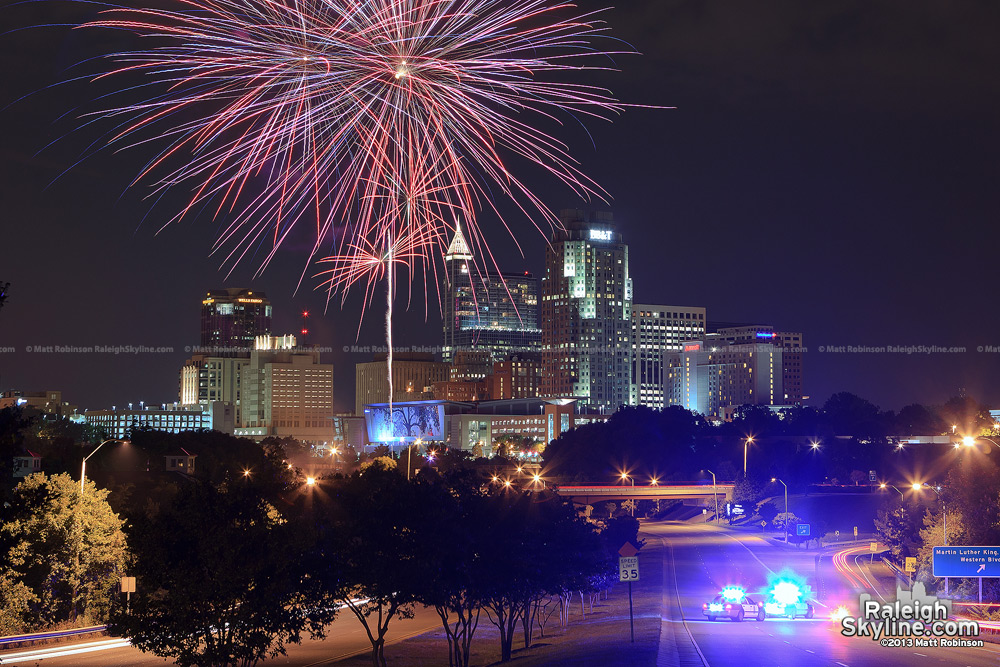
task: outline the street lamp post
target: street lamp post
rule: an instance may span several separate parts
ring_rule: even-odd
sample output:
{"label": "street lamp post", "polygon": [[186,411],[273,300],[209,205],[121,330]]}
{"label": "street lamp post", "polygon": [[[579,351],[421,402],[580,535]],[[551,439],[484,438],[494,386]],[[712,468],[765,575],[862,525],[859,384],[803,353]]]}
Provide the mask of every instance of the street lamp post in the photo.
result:
{"label": "street lamp post", "polygon": [[125,440],[112,438],[113,439],[108,439],[102,442],[88,455],[82,459],[81,466],[81,474],[80,487],[81,497],[84,492],[85,486],[85,481],[86,461],[95,454],[104,445],[110,442],[118,442],[124,444],[128,444],[129,440]]}
{"label": "street lamp post", "polygon": [[754,442],[753,436],[747,436],[744,442],[744,464],[743,468],[744,476],[745,478],[747,474],[747,454],[748,446]]}
{"label": "street lamp post", "polygon": [[[621,474],[621,478],[623,482],[630,479],[633,489],[635,485],[635,480],[631,476],[630,477],[626,471]],[[630,498],[631,504],[630,515],[634,518],[635,498]]]}
{"label": "street lamp post", "polygon": [[712,475],[713,479],[713,497],[715,505],[715,521],[717,525],[719,521],[718,499],[717,492],[717,488],[716,475],[713,471],[709,470],[707,471]]}
{"label": "street lamp post", "polygon": [[901,498],[901,500],[904,500],[904,496],[903,492],[893,485],[888,485],[885,483],[881,483],[880,485],[880,489],[882,489],[891,488],[895,490],[900,494]]}
{"label": "street lamp post", "polygon": [[787,545],[788,542],[788,522],[789,518],[788,509],[788,489],[787,484],[783,481],[776,478],[772,478],[772,482],[776,481],[780,483],[784,486],[785,506],[784,535],[784,540]]}

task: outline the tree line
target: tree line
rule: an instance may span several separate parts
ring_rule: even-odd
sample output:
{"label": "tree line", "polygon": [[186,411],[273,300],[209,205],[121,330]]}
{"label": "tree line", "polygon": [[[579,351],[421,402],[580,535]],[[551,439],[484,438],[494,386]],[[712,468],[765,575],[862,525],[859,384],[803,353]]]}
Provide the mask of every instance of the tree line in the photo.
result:
{"label": "tree line", "polygon": [[[548,491],[523,491],[501,485],[465,457],[443,454],[435,468],[425,467],[407,481],[405,471],[378,457],[350,475],[337,474],[310,484],[287,460],[279,443],[259,444],[213,432],[177,434],[134,432],[130,446],[117,447],[89,462],[85,492],[68,473],[30,475],[11,491],[0,531],[0,630],[10,634],[60,625],[107,622],[112,632],[130,637],[133,646],[185,665],[251,665],[308,636],[321,638],[335,616],[360,621],[371,644],[372,665],[385,666],[385,637],[392,623],[423,605],[436,610],[446,635],[449,664],[466,667],[480,622],[497,627],[501,661],[511,660],[516,642],[529,647],[556,617],[561,625],[569,622],[570,601],[578,595],[578,609],[612,584],[618,548],[626,541],[637,542],[638,522],[624,517],[600,526],[580,517],[570,504]],[[157,473],[153,460],[182,446],[199,454],[195,475]],[[136,576],[137,590],[128,600],[117,591],[122,575]],[[102,488],[91,479],[91,471],[111,488]]]}
{"label": "tree line", "polygon": [[638,484],[656,480],[711,480],[710,469],[720,481],[742,478],[746,448],[748,474],[761,484],[776,476],[801,485],[827,482],[854,483],[867,478],[871,469],[886,477],[898,467],[898,438],[911,435],[975,435],[996,433],[997,426],[986,409],[968,397],[956,397],[939,406],[908,405],[898,412],[886,411],[851,393],[832,395],[821,408],[799,406],[775,411],[767,406],[742,406],[736,409],[731,422],[711,423],[702,416],[675,405],[659,410],[642,407],[622,408],[604,422],[596,422],[565,432],[546,446],[542,453],[546,474],[568,483],[614,484],[624,472],[636,477]]}

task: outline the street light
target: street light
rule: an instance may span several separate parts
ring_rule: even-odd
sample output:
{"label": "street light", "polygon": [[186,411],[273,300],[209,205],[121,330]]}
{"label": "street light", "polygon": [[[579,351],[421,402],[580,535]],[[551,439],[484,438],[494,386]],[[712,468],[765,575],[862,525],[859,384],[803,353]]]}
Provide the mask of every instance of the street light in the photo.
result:
{"label": "street light", "polygon": [[[626,480],[630,480],[633,489],[635,485],[635,481],[633,477],[629,476],[627,472],[622,472],[621,477],[623,484]],[[630,498],[631,502],[630,515],[634,518],[635,498]]]}
{"label": "street light", "polygon": [[[944,535],[944,546],[948,546],[947,519],[947,514],[946,503],[941,497],[941,490],[939,486],[935,487],[925,483],[913,483],[912,488],[916,491],[926,488],[933,490],[937,496],[942,508]],[[945,576],[945,594],[949,594],[949,578]]]}
{"label": "street light", "polygon": [[747,450],[749,445],[754,443],[754,439],[752,435],[746,437],[744,444],[744,464],[743,468],[744,474],[745,478],[747,474]]}
{"label": "street light", "polygon": [[110,442],[117,442],[126,445],[126,446],[130,444],[130,440],[114,439],[107,439],[99,444],[91,453],[82,459],[81,468],[81,474],[80,487],[81,497],[84,492],[85,486],[85,479],[86,461],[95,454],[104,445]]}
{"label": "street light", "polygon": [[718,525],[719,519],[718,499],[717,492],[717,487],[716,474],[710,470],[706,470],[711,474],[713,478],[713,497],[715,505],[715,521]]}
{"label": "street light", "polygon": [[[982,436],[976,437],[966,436],[962,438],[962,439],[960,444],[966,447],[973,447],[980,440],[984,440],[995,445],[1000,449],[1000,443],[993,439],[988,437]],[[959,446],[959,443],[956,443],[956,446]]]}
{"label": "street light", "polygon": [[306,482],[307,486],[313,486],[316,484],[316,480],[314,477],[310,476],[306,478]]}
{"label": "street light", "polygon": [[776,478],[772,478],[771,482],[779,482],[784,486],[785,502],[784,540],[787,545],[788,539],[788,522],[789,518],[788,509],[788,489],[787,484],[783,481]]}
{"label": "street light", "polygon": [[815,451],[819,449],[821,444],[819,441],[813,440],[811,442],[810,440],[810,445],[813,451]]}

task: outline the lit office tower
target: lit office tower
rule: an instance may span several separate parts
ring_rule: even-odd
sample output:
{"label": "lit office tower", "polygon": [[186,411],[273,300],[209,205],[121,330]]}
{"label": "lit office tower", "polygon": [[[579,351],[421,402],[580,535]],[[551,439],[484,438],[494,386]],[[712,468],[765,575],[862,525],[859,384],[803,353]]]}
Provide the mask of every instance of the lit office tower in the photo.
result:
{"label": "lit office tower", "polygon": [[565,210],[560,214],[565,229],[556,232],[546,250],[546,264],[542,284],[541,312],[546,373],[543,382],[543,395],[553,397],[578,397],[581,403],[593,409],[611,412],[630,402],[632,375],[631,320],[632,302],[632,283],[629,273],[628,248],[615,228],[611,213],[598,213],[592,216],[578,210]]}
{"label": "lit office tower", "polygon": [[631,325],[633,364],[633,378],[631,404],[661,409],[668,403],[666,398],[670,355],[681,351],[683,342],[703,338],[706,331],[706,309],[702,307],[633,304]]}
{"label": "lit office tower", "polygon": [[703,339],[685,342],[682,351],[669,355],[667,404],[682,406],[689,410],[703,414],[714,420],[729,420],[737,407],[744,405],[783,405],[782,374],[782,347],[762,338],[762,342],[729,342],[717,334],[707,334]]}
{"label": "lit office tower", "polygon": [[267,335],[271,333],[272,306],[264,293],[243,288],[228,288],[209,291],[202,302],[201,321],[201,345],[206,353],[225,356],[249,356],[254,347],[254,342],[257,336]]}
{"label": "lit office tower", "polygon": [[801,332],[787,332],[775,331],[771,325],[740,325],[717,328],[718,336],[728,342],[738,344],[770,343],[782,349],[782,394],[777,402],[784,405],[801,405],[803,400],[802,363],[803,336]]}
{"label": "lit office tower", "polygon": [[488,269],[488,260],[476,262],[460,228],[458,228],[445,255],[446,282],[444,286],[442,359],[450,363],[457,350],[489,350],[494,361],[499,361],[514,353],[539,350],[541,333],[538,323],[538,281],[529,273],[497,273]]}

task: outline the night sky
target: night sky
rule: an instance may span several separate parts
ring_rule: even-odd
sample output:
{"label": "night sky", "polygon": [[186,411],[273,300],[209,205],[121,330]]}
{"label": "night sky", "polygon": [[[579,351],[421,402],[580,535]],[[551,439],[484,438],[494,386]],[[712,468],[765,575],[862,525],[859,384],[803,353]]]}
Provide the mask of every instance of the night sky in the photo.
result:
{"label": "night sky", "polygon": [[[643,54],[616,58],[620,72],[594,76],[626,102],[677,108],[628,110],[612,124],[589,121],[590,136],[570,124],[562,135],[589,173],[612,194],[612,209],[630,247],[636,302],[706,306],[711,321],[759,323],[805,333],[804,390],[819,405],[834,391],[853,391],[888,409],[914,402],[939,403],[963,389],[980,401],[1000,408],[1000,352],[976,352],[979,346],[1000,346],[1000,313],[994,300],[998,207],[1000,4],[989,0],[946,2],[859,0],[850,2],[629,0],[606,14],[614,35]],[[146,186],[127,187],[150,153],[105,151],[69,169],[107,127],[82,127],[81,113],[95,110],[104,87],[83,82],[52,87],[78,74],[99,71],[100,64],[73,66],[117,47],[111,36],[61,27],[18,29],[85,20],[96,10],[83,4],[32,2],[3,9],[2,96],[0,280],[11,282],[10,298],[0,317],[0,351],[0,389],[63,389],[65,399],[84,408],[175,401],[184,345],[198,345],[200,298],[210,287],[247,286],[266,291],[275,307],[275,333],[297,330],[302,308],[313,310],[309,342],[334,348],[336,409],[352,407],[354,364],[371,356],[338,352],[345,346],[382,344],[380,312],[370,312],[358,336],[359,298],[327,311],[310,278],[296,294],[304,250],[291,244],[259,278],[251,261],[227,276],[209,250],[220,223],[204,216],[156,231],[183,205],[184,191],[153,203]],[[526,255],[521,258],[495,220],[482,219],[503,269],[541,272],[545,240],[524,221],[514,221]],[[407,315],[396,315],[398,343],[436,346],[441,339],[438,305],[418,298]],[[34,345],[130,345],[174,347],[174,353],[137,355],[26,353]],[[820,353],[819,346],[964,345],[965,354]],[[534,188],[553,209],[581,205],[547,179],[538,178]]]}

